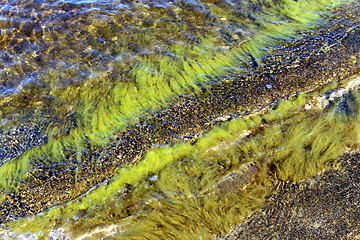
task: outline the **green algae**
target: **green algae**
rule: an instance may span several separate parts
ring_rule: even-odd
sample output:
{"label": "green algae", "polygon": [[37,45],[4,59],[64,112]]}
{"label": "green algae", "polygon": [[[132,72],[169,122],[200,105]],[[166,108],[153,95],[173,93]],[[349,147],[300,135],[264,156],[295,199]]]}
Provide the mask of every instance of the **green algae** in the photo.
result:
{"label": "green algae", "polygon": [[[317,21],[330,6],[334,7],[344,2],[340,1],[315,1],[311,2],[301,1],[296,2],[290,1],[275,4],[270,1],[264,11],[256,14],[261,24],[246,27],[252,38],[230,47],[219,47],[219,38],[216,32],[211,32],[199,39],[199,43],[194,45],[176,44],[170,46],[166,49],[178,56],[175,61],[173,57],[165,56],[150,58],[146,58],[136,62],[128,72],[126,76],[121,76],[110,84],[101,73],[93,72],[93,76],[82,87],[64,89],[54,86],[52,92],[59,102],[65,102],[70,99],[77,99],[78,104],[75,108],[79,116],[77,128],[71,129],[69,134],[64,134],[61,128],[55,127],[51,129],[48,144],[30,150],[22,156],[1,166],[0,185],[7,189],[15,187],[18,179],[24,179],[26,170],[30,162],[42,159],[46,162],[58,162],[64,159],[64,149],[70,149],[77,151],[84,148],[84,144],[101,145],[108,143],[108,139],[114,132],[123,130],[129,123],[136,123],[138,117],[148,111],[152,111],[168,105],[171,98],[192,91],[197,91],[199,86],[224,75],[238,73],[243,70],[237,66],[239,62],[245,62],[249,53],[257,62],[265,52],[263,50],[275,45],[278,39],[294,37],[299,30],[307,30],[317,25]],[[225,12],[217,6],[210,4],[210,11],[222,18],[234,21],[241,24],[237,19]],[[51,72],[53,80],[65,74],[71,74],[71,72],[61,73]],[[130,77],[131,82],[123,81]],[[65,108],[70,108],[66,103]],[[147,40],[151,42],[151,37]]]}
{"label": "green algae", "polygon": [[[308,106],[316,97],[316,93],[302,94],[290,101],[281,102],[276,109],[262,115],[257,115],[244,119],[234,119],[215,128],[192,145],[184,143],[152,150],[135,166],[121,168],[116,176],[107,185],[102,185],[78,199],[35,216],[8,223],[9,226],[19,232],[29,231],[34,233],[41,231],[45,233],[54,228],[65,226],[71,236],[75,237],[87,234],[95,238],[102,235],[96,226],[105,226],[116,225],[121,230],[116,233],[115,238],[143,239],[194,238],[209,238],[214,235],[224,234],[241,221],[244,216],[261,206],[265,197],[279,181],[300,181],[314,175],[327,168],[336,166],[336,158],[348,148],[354,149],[358,148],[359,125],[359,112],[360,96],[356,90],[333,99],[334,103],[325,109],[315,104]],[[251,181],[244,188],[225,193],[216,189],[221,179],[250,162],[256,162],[258,168]],[[347,104],[346,112],[341,104]],[[81,217],[86,216],[86,221]]]}

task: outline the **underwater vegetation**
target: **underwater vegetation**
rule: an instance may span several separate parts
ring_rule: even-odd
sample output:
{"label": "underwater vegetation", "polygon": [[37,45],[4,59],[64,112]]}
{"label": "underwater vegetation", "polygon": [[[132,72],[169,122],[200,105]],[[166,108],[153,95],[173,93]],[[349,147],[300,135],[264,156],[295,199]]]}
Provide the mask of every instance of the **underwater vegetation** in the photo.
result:
{"label": "underwater vegetation", "polygon": [[[27,92],[27,87],[21,87],[13,93],[8,91],[1,102],[4,133],[15,122],[6,120],[11,112],[34,112],[31,116],[35,123],[43,118],[41,109],[22,110],[22,106],[15,103],[24,94],[50,94],[49,103],[40,105],[50,109],[47,113],[46,140],[23,149],[14,157],[5,159],[0,168],[0,184],[3,190],[1,218],[8,228],[3,231],[29,232],[38,238],[48,238],[55,234],[63,234],[72,238],[101,238],[108,237],[138,239],[199,238],[208,239],[216,235],[227,233],[249,213],[259,208],[277,183],[283,181],[300,181],[336,165],[336,159],[348,149],[356,149],[358,140],[358,93],[355,86],[350,90],[345,86],[356,81],[359,67],[358,20],[358,2],[341,7],[346,2],[310,1],[269,1],[241,2],[229,1],[184,3],[176,1],[170,5],[130,4],[128,8],[114,10],[115,14],[89,24],[84,36],[97,34],[116,43],[113,52],[106,47],[97,51],[105,59],[98,59],[99,64],[114,64],[103,69],[92,61],[87,62],[91,75],[78,70],[86,57],[75,57],[69,62],[74,72],[58,71],[62,65],[46,66],[39,76],[41,82],[48,86],[38,92]],[[137,31],[144,30],[141,34],[132,36],[131,42],[117,35],[120,22],[138,27]],[[172,9],[175,15],[169,14],[172,21],[166,18],[145,20],[140,23],[138,13],[149,16],[149,10],[162,13],[165,9]],[[54,38],[43,38],[31,33],[27,40],[31,44],[48,39],[52,45],[57,42]],[[129,14],[129,9],[135,13],[129,20],[116,22],[117,13]],[[167,38],[159,38],[156,24],[161,25],[161,20],[170,24],[163,28]],[[60,34],[56,39],[62,39],[58,52],[71,45],[67,38]],[[77,81],[68,80],[61,85],[62,74],[76,75]],[[179,29],[192,37],[186,40],[178,36]],[[48,51],[46,57],[52,56],[57,63],[65,54],[59,57]],[[54,4],[59,12],[71,6]],[[191,18],[188,14],[194,12],[203,18]],[[24,104],[36,109],[36,104],[30,101]],[[84,52],[87,57],[93,49],[93,45]],[[337,95],[336,88],[347,90]],[[321,19],[326,19],[326,24],[320,24]],[[134,36],[141,36],[136,42]],[[72,9],[75,16],[78,10]]]}
{"label": "underwater vegetation", "polygon": [[349,152],[339,157],[339,167],[335,169],[330,169],[299,183],[289,182],[284,182],[278,185],[276,192],[267,198],[265,205],[260,211],[255,212],[245,219],[228,234],[219,236],[215,239],[251,239],[276,238],[281,236],[287,239],[295,238],[320,239],[332,238],[341,239],[353,239],[360,235],[358,219],[359,210],[358,206],[359,202],[358,186],[359,174],[359,152]]}
{"label": "underwater vegetation", "polygon": [[[153,6],[149,3],[143,5],[130,4],[130,9],[113,10],[120,16],[113,18],[106,16],[81,16],[82,12],[71,6],[54,5],[54,14],[63,12],[62,7],[71,9],[69,20],[80,14],[76,22],[69,21],[68,25],[62,27],[66,29],[73,27],[78,31],[77,21],[89,21],[84,25],[89,29],[83,37],[93,34],[98,34],[108,42],[96,52],[100,59],[103,54],[104,61],[91,62],[85,57],[79,59],[73,56],[77,49],[71,49],[72,55],[66,54],[70,46],[79,45],[77,38],[83,39],[75,34],[75,39],[63,36],[61,32],[55,31],[56,19],[47,20],[46,15],[37,19],[37,26],[18,26],[20,32],[30,33],[29,43],[48,46],[56,44],[55,50],[49,48],[45,50],[39,49],[36,54],[43,52],[55,66],[49,64],[35,82],[28,87],[21,87],[18,93],[3,98],[2,117],[7,120],[7,111],[12,113],[22,109],[20,98],[31,95],[32,99],[25,102],[26,108],[32,108],[41,105],[37,112],[51,116],[47,132],[48,144],[44,145],[41,151],[52,156],[45,156],[48,160],[64,158],[63,148],[79,151],[87,144],[94,145],[105,144],[114,132],[123,130],[128,124],[135,123],[137,118],[145,113],[156,109],[169,103],[169,99],[190,91],[196,91],[206,82],[219,81],[229,74],[235,74],[247,70],[246,64],[258,66],[263,50],[275,44],[278,39],[288,38],[296,34],[297,29],[305,30],[317,24],[316,20],[327,6],[336,4],[325,1],[312,4],[305,2],[254,2],[230,3],[224,2],[217,3],[202,2],[195,6],[191,3],[175,2],[174,6],[163,3]],[[146,15],[148,5],[155,10],[151,12],[154,19],[159,14],[164,14],[162,10],[175,8],[174,16],[160,18],[159,22],[146,18],[140,26],[135,15],[126,20],[129,11],[133,14]],[[167,40],[173,34],[178,34],[182,26],[181,35],[187,34],[197,39],[193,42],[173,35],[172,44],[157,35],[161,33],[165,35]],[[136,41],[122,36],[136,37],[126,31],[134,23],[142,35]],[[202,26],[199,31],[191,21],[196,19],[183,17],[190,11],[197,13],[196,24]],[[160,33],[157,29],[162,26],[162,21],[176,22],[175,29],[162,27]],[[31,160],[24,156],[21,164],[25,169]],[[135,52],[127,45],[136,45],[145,52]],[[45,30],[35,34],[40,24],[45,24]],[[43,94],[42,98],[51,99],[43,103],[35,94]],[[8,38],[4,36],[4,46],[12,46]],[[96,69],[103,64],[112,64],[103,70]],[[89,69],[84,70],[79,65],[85,61],[84,66],[91,65]],[[254,14],[249,20],[241,15]],[[154,26],[148,27],[146,21],[153,21]],[[154,47],[163,48],[157,55]],[[39,87],[30,86],[41,83],[46,85]],[[307,15],[297,9],[307,9]],[[62,52],[58,55],[50,54],[55,51]],[[30,153],[25,155],[34,155],[38,157],[39,153]],[[44,6],[38,5],[39,14]],[[218,25],[224,26],[220,30],[216,29]],[[70,66],[65,65],[64,61],[68,62]],[[6,67],[6,72],[12,70]],[[91,72],[84,76],[84,72]],[[81,81],[76,78],[87,79]],[[32,54],[24,52],[27,56]],[[121,30],[117,36],[117,30]]]}
{"label": "underwater vegetation", "polygon": [[319,96],[316,104],[313,97],[303,94],[290,101],[283,102],[274,110],[260,116],[255,116],[245,119],[234,119],[214,129],[194,144],[183,143],[150,151],[145,155],[144,159],[135,166],[120,168],[118,174],[108,183],[65,205],[53,208],[42,214],[7,224],[21,232],[26,231],[48,233],[53,229],[65,227],[69,235],[74,237],[86,234],[94,238],[110,235],[123,239],[166,239],[170,237],[176,239],[195,239],[201,237],[209,240],[212,236],[225,233],[241,221],[244,216],[261,205],[265,197],[278,181],[300,181],[334,165],[336,158],[348,148],[356,149],[359,135],[359,98],[358,94],[359,78],[355,78],[357,84],[342,95],[336,96],[336,92],[324,103],[324,94]]}

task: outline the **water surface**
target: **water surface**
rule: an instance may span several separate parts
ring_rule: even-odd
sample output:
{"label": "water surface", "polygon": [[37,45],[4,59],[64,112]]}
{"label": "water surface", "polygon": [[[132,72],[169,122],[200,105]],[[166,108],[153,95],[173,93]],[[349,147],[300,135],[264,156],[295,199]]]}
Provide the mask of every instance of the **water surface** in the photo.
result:
{"label": "water surface", "polygon": [[[4,230],[41,238],[59,236],[104,238],[112,236],[116,238],[208,238],[217,234],[224,234],[241,221],[244,216],[261,205],[265,197],[278,181],[299,181],[329,167],[346,148],[355,148],[358,112],[356,91],[333,97],[326,108],[317,106],[312,99],[327,90],[346,85],[359,66],[356,38],[357,34],[356,10],[350,14],[345,9],[327,18],[327,8],[332,8],[341,3],[320,1],[177,1],[9,1],[1,5],[0,65],[1,123],[2,144],[0,177],[4,195],[2,219],[12,229]],[[287,100],[265,115],[280,99]],[[305,95],[299,93],[313,91]]]}

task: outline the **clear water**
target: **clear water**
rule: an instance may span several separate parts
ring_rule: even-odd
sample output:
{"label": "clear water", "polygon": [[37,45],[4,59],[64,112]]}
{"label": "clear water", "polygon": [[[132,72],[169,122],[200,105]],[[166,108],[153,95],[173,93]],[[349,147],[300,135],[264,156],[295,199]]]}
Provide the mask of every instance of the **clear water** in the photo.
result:
{"label": "clear water", "polygon": [[[1,133],[29,123],[43,126],[34,130],[35,143],[27,137],[19,138],[22,145],[15,154],[6,155],[1,152],[1,187],[11,192],[15,186],[7,183],[9,178],[25,182],[34,168],[69,164],[66,154],[74,152],[75,159],[84,164],[97,164],[91,159],[82,160],[83,152],[106,147],[111,141],[111,136],[124,130],[129,125],[138,123],[138,119],[169,105],[183,94],[198,93],[200,88],[223,81],[226,76],[253,73],[267,68],[262,58],[267,51],[288,39],[295,39],[298,32],[317,27],[326,8],[335,6],[341,2],[314,1],[314,3],[286,1],[122,1],[6,1],[0,3],[0,93]],[[116,238],[165,239],[170,236],[174,238],[208,238],[217,234],[224,234],[241,221],[244,216],[261,205],[276,181],[292,180],[297,181],[310,176],[329,166],[340,153],[351,144],[358,135],[358,97],[354,91],[354,98],[345,101],[355,114],[350,117],[338,110],[337,106],[327,109],[319,107],[311,101],[312,95],[302,95],[283,104],[267,115],[229,121],[218,127],[214,127],[196,142],[155,146],[133,167],[120,167],[99,184],[70,192],[78,194],[72,200],[38,215],[8,222],[2,233],[7,235],[28,238]],[[277,178],[272,177],[268,170],[274,167],[278,163]],[[70,125],[73,116],[77,116],[76,124]],[[3,146],[11,140],[2,139]],[[338,95],[332,101],[341,101]],[[266,89],[274,87],[267,84]]]}

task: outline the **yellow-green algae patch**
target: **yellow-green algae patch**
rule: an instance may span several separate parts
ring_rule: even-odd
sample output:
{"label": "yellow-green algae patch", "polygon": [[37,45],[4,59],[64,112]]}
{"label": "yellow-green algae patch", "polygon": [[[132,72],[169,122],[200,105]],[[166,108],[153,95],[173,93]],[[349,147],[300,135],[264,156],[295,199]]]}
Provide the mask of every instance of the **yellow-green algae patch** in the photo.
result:
{"label": "yellow-green algae patch", "polygon": [[[77,98],[79,102],[75,108],[80,117],[77,128],[71,130],[69,134],[64,134],[59,127],[51,127],[49,140],[47,144],[30,150],[22,156],[1,166],[0,173],[0,185],[4,188],[11,188],[23,179],[30,162],[39,159],[43,159],[47,162],[55,162],[62,161],[64,148],[76,151],[83,148],[84,144],[98,145],[107,143],[109,138],[114,132],[123,130],[129,123],[135,123],[137,118],[146,111],[156,110],[161,106],[167,106],[170,98],[187,92],[191,89],[196,92],[199,85],[227,74],[241,73],[238,62],[245,62],[249,54],[258,61],[264,53],[264,49],[275,45],[278,39],[294,37],[299,30],[307,30],[315,26],[322,13],[328,9],[348,1],[289,1],[285,0],[280,3],[267,2],[268,6],[255,17],[260,21],[259,25],[248,25],[247,29],[251,37],[238,46],[217,47],[218,37],[215,32],[201,38],[198,44],[192,46],[179,44],[171,45],[171,52],[178,56],[177,60],[167,56],[143,59],[129,70],[128,75],[124,77],[133,79],[129,82],[121,76],[110,84],[102,74],[94,72],[90,80],[77,89],[70,88],[68,89],[54,90],[53,95],[60,99]],[[226,20],[239,21],[221,10],[219,7],[210,4],[210,11]],[[59,74],[54,73],[54,79]]]}
{"label": "yellow-green algae patch", "polygon": [[[10,227],[20,233],[29,231],[35,234],[41,230],[45,236],[53,229],[61,227],[66,229],[72,238],[87,236],[95,239],[103,237],[105,233],[112,235],[116,238],[143,239],[200,239],[208,239],[215,235],[224,234],[241,221],[244,216],[263,204],[264,198],[279,181],[300,181],[334,165],[336,158],[348,148],[357,148],[359,133],[359,111],[360,97],[357,89],[339,96],[325,109],[319,105],[309,106],[309,102],[314,101],[316,94],[302,94],[292,100],[280,103],[276,109],[262,116],[257,115],[244,119],[235,119],[215,128],[193,145],[184,143],[149,151],[141,162],[132,167],[122,167],[110,182],[65,205],[52,208],[47,212],[34,216],[8,223]],[[241,189],[237,189],[239,179],[235,179],[233,190],[223,191],[221,181],[231,173],[238,173],[242,166],[251,163],[255,164],[249,180]],[[106,231],[114,226],[114,231]]]}

